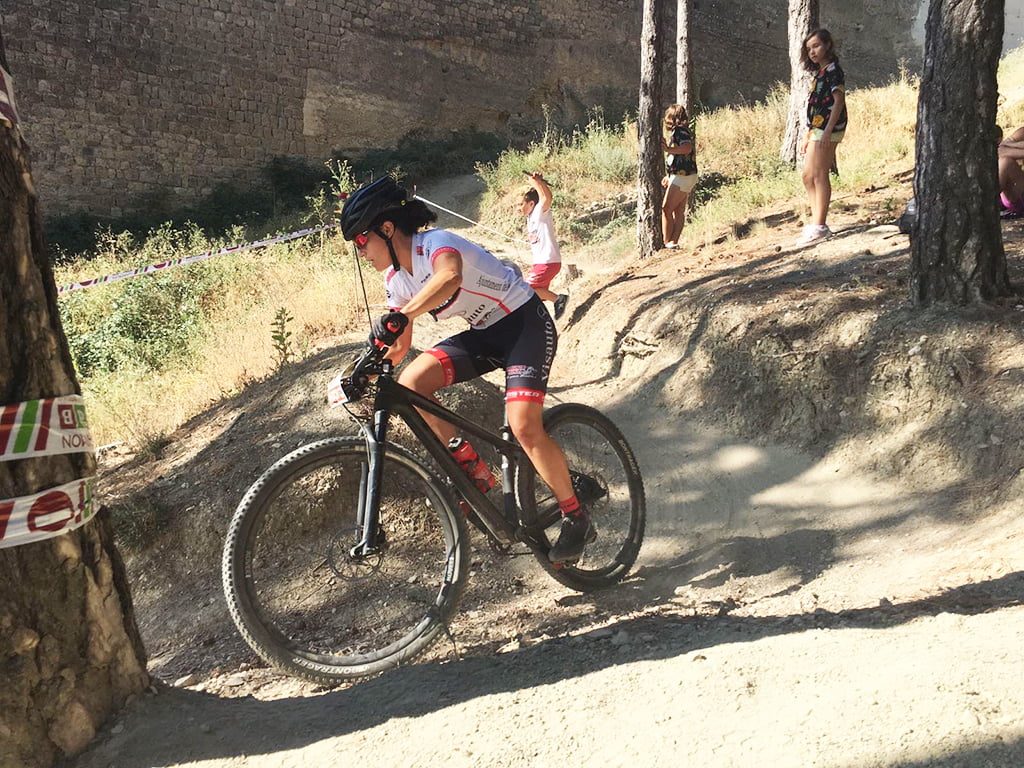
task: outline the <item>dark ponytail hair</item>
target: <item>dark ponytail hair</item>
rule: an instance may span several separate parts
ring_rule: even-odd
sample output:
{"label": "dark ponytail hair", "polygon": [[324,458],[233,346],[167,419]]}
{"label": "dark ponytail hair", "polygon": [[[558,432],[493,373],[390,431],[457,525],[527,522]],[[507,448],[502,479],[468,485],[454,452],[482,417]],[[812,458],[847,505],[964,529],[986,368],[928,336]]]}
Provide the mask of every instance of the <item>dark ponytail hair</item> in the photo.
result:
{"label": "dark ponytail hair", "polygon": [[385,221],[391,221],[397,229],[407,236],[411,236],[427,225],[437,220],[437,215],[421,200],[413,198],[408,200],[400,207],[383,212],[374,222],[370,229],[378,228]]}
{"label": "dark ponytail hair", "polygon": [[802,42],[800,53],[800,60],[803,67],[806,71],[814,72],[818,71],[818,66],[810,60],[807,51],[807,44],[812,38],[817,37],[826,47],[831,60],[838,63],[838,57],[834,40],[828,29],[819,28],[806,35]]}

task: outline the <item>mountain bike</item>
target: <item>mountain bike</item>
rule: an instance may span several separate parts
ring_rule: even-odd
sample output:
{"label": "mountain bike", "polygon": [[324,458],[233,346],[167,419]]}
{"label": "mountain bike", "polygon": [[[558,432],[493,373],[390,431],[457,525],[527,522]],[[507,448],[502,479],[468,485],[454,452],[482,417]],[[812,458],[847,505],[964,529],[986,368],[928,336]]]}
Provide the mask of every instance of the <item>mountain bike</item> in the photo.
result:
{"label": "mountain bike", "polygon": [[[325,438],[294,450],[267,469],[245,493],[229,526],[222,561],[223,585],[230,613],[243,638],[263,660],[291,674],[328,685],[369,677],[415,658],[447,629],[468,578],[469,550],[467,520],[480,530],[492,546],[505,553],[524,545],[548,573],[565,586],[585,592],[616,584],[626,576],[638,556],[646,523],[643,481],[634,455],[619,429],[598,410],[579,404],[560,404],[544,412],[544,427],[566,454],[576,495],[590,513],[599,535],[577,562],[555,565],[547,557],[560,528],[560,507],[515,440],[505,418],[499,435],[398,383],[384,351],[372,344],[328,386],[330,402],[346,406],[360,424],[361,436]],[[417,409],[439,416],[501,456],[500,485],[485,495],[430,429]],[[427,456],[420,456],[388,438],[393,416],[403,421]],[[373,406],[359,414],[351,406],[366,397]]]}

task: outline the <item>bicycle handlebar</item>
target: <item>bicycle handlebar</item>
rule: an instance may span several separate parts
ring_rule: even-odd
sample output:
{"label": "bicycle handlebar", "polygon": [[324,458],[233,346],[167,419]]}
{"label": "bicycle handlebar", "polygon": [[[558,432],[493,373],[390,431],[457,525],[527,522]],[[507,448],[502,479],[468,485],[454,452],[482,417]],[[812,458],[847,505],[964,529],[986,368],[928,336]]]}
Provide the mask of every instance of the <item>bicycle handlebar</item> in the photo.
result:
{"label": "bicycle handlebar", "polygon": [[362,354],[346,367],[337,380],[344,394],[344,402],[355,402],[363,397],[369,384],[369,377],[379,375],[384,372],[384,357],[389,347],[368,342]]}
{"label": "bicycle handlebar", "polygon": [[364,352],[356,362],[353,371],[353,375],[376,375],[381,373],[382,363],[388,347],[384,345],[374,344],[367,342]]}

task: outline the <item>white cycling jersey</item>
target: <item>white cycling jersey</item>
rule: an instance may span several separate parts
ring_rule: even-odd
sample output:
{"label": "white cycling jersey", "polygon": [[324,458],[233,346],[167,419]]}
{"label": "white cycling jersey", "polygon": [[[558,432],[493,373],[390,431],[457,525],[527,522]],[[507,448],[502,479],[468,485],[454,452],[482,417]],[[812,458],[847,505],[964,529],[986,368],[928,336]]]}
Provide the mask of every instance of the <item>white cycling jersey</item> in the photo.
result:
{"label": "white cycling jersey", "polygon": [[394,310],[401,310],[434,274],[433,261],[444,252],[457,252],[462,258],[462,285],[449,299],[429,312],[438,320],[461,315],[473,328],[487,328],[522,306],[534,295],[532,290],[513,269],[479,246],[446,230],[434,229],[414,234],[412,240],[412,274],[391,268],[385,273],[387,304]]}

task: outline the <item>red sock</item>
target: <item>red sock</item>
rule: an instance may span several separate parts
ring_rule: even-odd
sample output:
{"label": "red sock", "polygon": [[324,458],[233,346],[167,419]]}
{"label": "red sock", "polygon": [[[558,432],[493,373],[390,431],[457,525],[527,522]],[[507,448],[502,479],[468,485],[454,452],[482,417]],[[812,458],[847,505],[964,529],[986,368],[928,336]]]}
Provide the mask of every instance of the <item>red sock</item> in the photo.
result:
{"label": "red sock", "polygon": [[583,514],[583,510],[575,494],[567,499],[559,502],[562,516],[565,517],[579,515]]}

